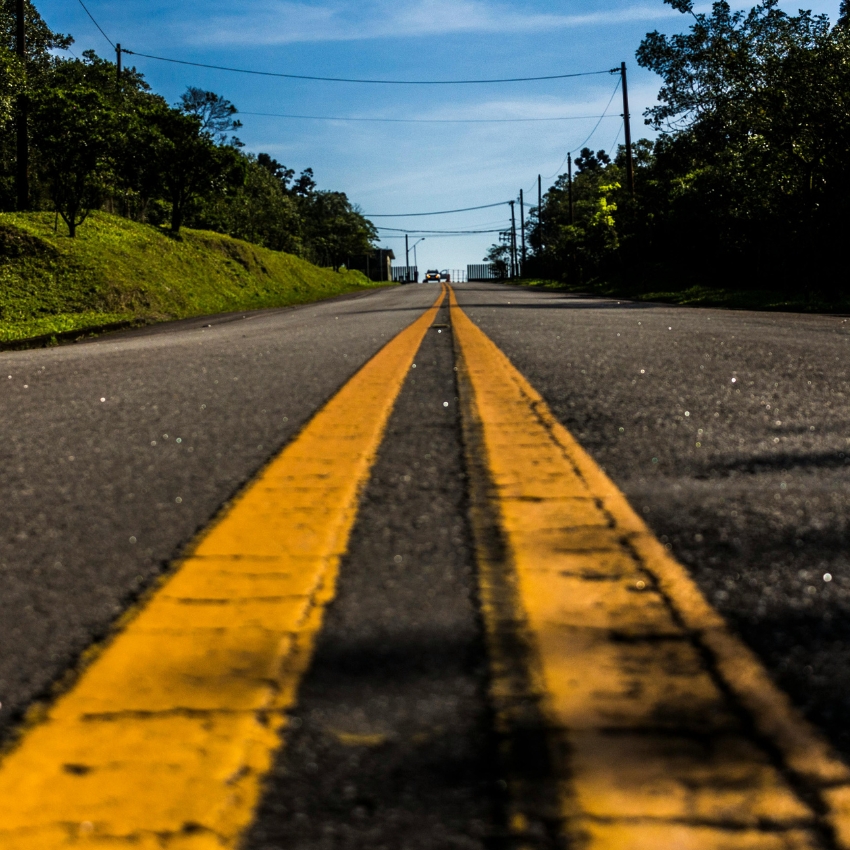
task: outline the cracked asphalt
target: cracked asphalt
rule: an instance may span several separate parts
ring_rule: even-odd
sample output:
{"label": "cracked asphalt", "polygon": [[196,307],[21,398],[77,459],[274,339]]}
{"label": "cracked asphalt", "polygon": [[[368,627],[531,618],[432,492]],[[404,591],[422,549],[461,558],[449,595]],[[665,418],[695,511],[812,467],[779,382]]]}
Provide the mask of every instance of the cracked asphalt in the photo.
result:
{"label": "cracked asphalt", "polygon": [[10,733],[33,701],[46,695],[91,643],[101,640],[117,617],[159,576],[221,507],[372,355],[434,302],[435,289],[423,286],[378,290],[293,309],[198,319],[107,336],[91,342],[50,349],[0,353],[0,700],[0,735]]}
{"label": "cracked asphalt", "polygon": [[660,538],[691,571],[705,595],[756,652],[779,685],[847,759],[850,750],[850,558],[850,318],[695,309],[593,298],[490,284],[466,284],[455,287],[460,305],[544,397],[554,413],[612,478]]}
{"label": "cracked asphalt", "polygon": [[[847,759],[850,753],[850,533],[850,321],[843,317],[737,312],[621,302],[490,284],[454,284],[459,304],[545,398],[554,413],[606,471],[797,705]],[[53,349],[0,354],[0,735],[11,736],[26,712],[160,575],[240,487],[385,343],[434,303],[435,287],[409,285],[292,309],[177,323]],[[305,679],[298,717],[271,780],[249,847],[425,847],[438,822],[443,847],[489,846],[499,831],[498,771],[493,761],[483,659],[449,333],[428,335],[389,424],[311,670]],[[452,757],[450,782],[436,767]]]}

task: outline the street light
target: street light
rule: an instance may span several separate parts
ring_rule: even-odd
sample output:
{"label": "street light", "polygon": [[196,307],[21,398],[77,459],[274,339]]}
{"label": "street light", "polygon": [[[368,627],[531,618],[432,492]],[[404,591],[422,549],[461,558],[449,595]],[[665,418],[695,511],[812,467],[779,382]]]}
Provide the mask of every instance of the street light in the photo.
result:
{"label": "street light", "polygon": [[417,279],[418,277],[418,264],[416,256],[416,247],[421,241],[425,241],[425,237],[422,237],[414,243],[412,247],[414,254],[414,267],[417,269],[416,274]]}

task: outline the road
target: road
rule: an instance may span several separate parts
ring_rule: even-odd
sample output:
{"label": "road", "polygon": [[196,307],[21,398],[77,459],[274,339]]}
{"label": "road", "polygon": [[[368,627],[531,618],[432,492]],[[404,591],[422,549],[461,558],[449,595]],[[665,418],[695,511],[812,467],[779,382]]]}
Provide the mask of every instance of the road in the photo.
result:
{"label": "road", "polygon": [[[457,306],[426,314],[439,292],[432,286],[396,287],[300,308],[184,322],[53,349],[0,354],[0,481],[0,728],[10,751],[0,768],[0,787],[15,780],[15,758],[42,758],[35,738],[116,652],[170,586],[194,569],[181,555],[201,545],[246,508],[256,475],[287,446],[294,459],[315,414],[415,320],[425,321],[364,394],[363,416],[377,431],[317,431],[311,452],[344,469],[346,441],[363,440],[341,481],[352,481],[356,516],[340,501],[342,547],[327,550],[339,573],[308,606],[318,626],[282,630],[307,648],[271,705],[269,762],[236,771],[256,776],[244,818],[216,828],[177,812],[180,829],[157,831],[159,846],[199,846],[208,832],[224,847],[244,833],[249,848],[597,846],[601,847],[850,847],[843,760],[850,758],[850,674],[847,609],[850,550],[850,322],[844,318],[673,308],[482,284],[454,284]],[[558,609],[562,636],[570,605],[604,614],[606,639],[586,651],[632,676],[639,644],[643,671],[665,694],[602,710],[589,695],[581,721],[558,687],[594,669],[580,642],[549,649],[550,593],[583,600]],[[583,559],[579,587],[562,592],[554,575],[540,594],[533,571],[548,560],[537,547],[565,523],[521,513],[529,504],[576,512],[577,500],[608,517],[583,519],[596,543],[556,543],[550,558]],[[679,792],[658,781],[656,795],[637,793],[686,756],[690,799],[658,807]],[[57,817],[63,842],[116,831],[105,819]],[[52,846],[26,826],[6,826],[0,809],[0,836],[12,847]],[[693,772],[718,770],[733,802],[695,785]],[[615,725],[617,740],[649,740],[641,758],[605,750]],[[356,396],[332,427],[353,428],[360,409]],[[71,778],[99,772],[75,759],[63,768]],[[648,590],[623,601],[595,587]],[[567,430],[535,425],[523,405]],[[272,534],[274,518],[264,514],[252,535]],[[610,791],[615,783],[633,791],[634,807]],[[731,627],[700,625],[718,612]],[[546,472],[545,488],[533,483],[535,463]],[[603,544],[601,528],[624,529]],[[600,763],[620,778],[599,780]],[[576,670],[556,672],[572,656]]]}

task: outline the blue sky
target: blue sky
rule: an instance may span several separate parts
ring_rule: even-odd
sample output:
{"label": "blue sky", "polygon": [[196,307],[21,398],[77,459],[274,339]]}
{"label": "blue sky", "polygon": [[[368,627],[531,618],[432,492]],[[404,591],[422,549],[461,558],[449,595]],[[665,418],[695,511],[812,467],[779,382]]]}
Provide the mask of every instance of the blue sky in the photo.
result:
{"label": "blue sky", "polygon": [[[610,150],[622,137],[619,92],[608,110],[613,116],[597,120],[610,101],[617,79],[607,74],[554,81],[478,86],[368,86],[264,78],[124,57],[142,71],[155,90],[174,103],[188,84],[215,91],[236,103],[245,127],[239,132],[249,151],[265,151],[295,170],[312,167],[321,188],[342,190],[368,214],[442,210],[493,203],[516,197],[520,188],[535,203],[537,174],[542,174],[544,190],[552,183],[568,150],[578,148],[598,123],[588,146]],[[308,75],[418,79],[499,78],[597,71],[627,62],[634,138],[646,133],[641,117],[658,90],[658,79],[636,66],[633,53],[647,31],[677,32],[686,29],[689,20],[658,0],[579,0],[569,2],[470,0],[204,0],[84,0],[109,37],[131,50],[204,63]],[[429,237],[416,248],[419,267],[459,268],[480,261],[496,233],[457,237]],[[110,47],[76,0],[35,0],[38,9],[53,28],[74,35],[76,54],[90,47],[109,57]],[[399,228],[487,229],[507,226],[508,207],[430,218],[374,219],[376,223]],[[565,120],[491,124],[367,123],[262,117],[251,112],[345,117],[440,119],[569,118]],[[817,0],[804,6],[836,17],[839,0]],[[385,231],[383,243],[403,258],[404,241]],[[801,5],[799,0],[782,5],[793,12]]]}

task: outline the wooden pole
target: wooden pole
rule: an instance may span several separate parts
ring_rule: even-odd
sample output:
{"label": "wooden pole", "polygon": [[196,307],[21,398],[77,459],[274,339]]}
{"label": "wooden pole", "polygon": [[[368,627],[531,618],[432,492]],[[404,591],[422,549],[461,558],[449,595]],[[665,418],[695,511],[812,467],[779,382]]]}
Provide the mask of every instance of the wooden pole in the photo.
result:
{"label": "wooden pole", "polygon": [[525,220],[524,215],[524,198],[523,189],[520,189],[520,217],[521,239],[520,267],[519,271],[521,276],[522,276],[526,260]]}
{"label": "wooden pole", "polygon": [[626,63],[622,61],[621,66],[621,82],[623,98],[623,110],[626,158],[627,182],[630,195],[634,196],[635,192],[634,177],[634,172],[630,126],[630,121],[628,97]]}
{"label": "wooden pole", "polygon": [[510,245],[511,261],[511,271],[510,275],[511,279],[515,276],[516,271],[517,259],[516,220],[515,219],[515,201],[510,201],[511,211],[511,241]]}
{"label": "wooden pole", "polygon": [[[28,102],[25,94],[21,94],[17,100],[16,129],[16,185],[17,209],[23,211],[29,209],[29,156],[28,133]],[[16,52],[22,63],[26,62],[25,0],[16,0]]]}
{"label": "wooden pole", "polygon": [[538,176],[538,203],[537,214],[538,242],[538,248],[543,249],[542,228],[543,207],[542,204],[542,179],[540,173]]}

